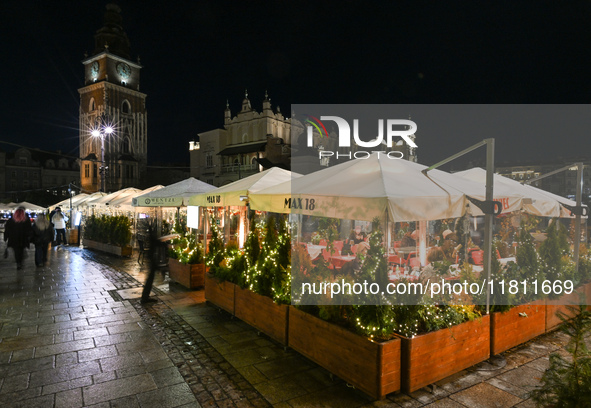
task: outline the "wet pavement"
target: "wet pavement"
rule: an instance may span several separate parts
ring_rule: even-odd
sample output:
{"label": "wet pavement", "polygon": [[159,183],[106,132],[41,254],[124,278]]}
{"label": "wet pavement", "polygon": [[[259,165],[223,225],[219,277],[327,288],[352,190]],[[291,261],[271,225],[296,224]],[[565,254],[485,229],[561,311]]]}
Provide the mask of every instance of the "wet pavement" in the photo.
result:
{"label": "wet pavement", "polygon": [[35,268],[31,249],[23,270],[18,271],[12,258],[0,260],[0,405],[14,407],[294,407],[534,407],[528,393],[537,387],[548,362],[548,354],[562,347],[567,339],[556,331],[504,354],[498,365],[480,364],[412,394],[392,394],[382,401],[374,401],[292,350],[284,348],[241,321],[205,302],[203,291],[189,291],[157,274],[152,295],[158,301],[144,305],[138,302],[148,268],[138,264],[136,258],[122,258],[74,247],[51,250],[48,266]]}

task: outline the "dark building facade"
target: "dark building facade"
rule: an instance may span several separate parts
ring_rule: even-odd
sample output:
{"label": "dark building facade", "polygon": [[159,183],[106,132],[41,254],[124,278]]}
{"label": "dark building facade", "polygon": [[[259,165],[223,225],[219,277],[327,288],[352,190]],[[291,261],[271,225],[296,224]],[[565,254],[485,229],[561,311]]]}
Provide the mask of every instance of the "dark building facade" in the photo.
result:
{"label": "dark building facade", "polygon": [[70,188],[76,193],[80,184],[80,169],[79,160],[62,155],[59,151],[54,154],[46,152],[41,152],[24,148],[20,148],[13,152],[0,152],[0,191],[3,195],[2,199],[17,202],[30,201],[36,204],[50,204],[68,196]]}

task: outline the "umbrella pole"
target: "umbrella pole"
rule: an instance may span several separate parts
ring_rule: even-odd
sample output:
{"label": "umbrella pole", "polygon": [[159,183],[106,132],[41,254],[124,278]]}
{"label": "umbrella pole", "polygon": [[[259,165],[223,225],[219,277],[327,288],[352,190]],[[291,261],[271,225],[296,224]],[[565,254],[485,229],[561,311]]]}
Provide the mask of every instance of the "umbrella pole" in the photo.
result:
{"label": "umbrella pole", "polygon": [[[492,241],[493,214],[488,210],[485,215],[485,224],[484,237],[485,247],[484,251],[485,265],[485,269],[487,278],[486,299],[486,313],[489,314],[490,306],[490,293],[491,271]],[[486,200],[487,203],[492,202],[493,198],[494,155],[494,139],[487,139],[486,150]]]}
{"label": "umbrella pole", "polygon": [[489,313],[490,305],[490,275],[491,263],[492,241],[492,225],[494,209],[493,201],[493,187],[494,165],[494,138],[485,139],[478,143],[437,163],[422,171],[425,175],[429,171],[458,158],[482,146],[486,145],[486,162],[487,166],[486,185],[486,197],[485,202],[491,206],[488,209],[485,213],[485,227],[484,240],[485,244],[484,251],[484,271],[487,276],[486,305],[486,312]]}

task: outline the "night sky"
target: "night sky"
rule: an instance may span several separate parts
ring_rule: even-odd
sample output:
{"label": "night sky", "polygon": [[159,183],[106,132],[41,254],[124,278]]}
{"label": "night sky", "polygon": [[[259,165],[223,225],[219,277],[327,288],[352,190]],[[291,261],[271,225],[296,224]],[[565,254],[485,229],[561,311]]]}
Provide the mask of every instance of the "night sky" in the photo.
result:
{"label": "night sky", "polygon": [[[299,1],[125,1],[115,2],[122,8],[123,26],[131,42],[132,60],[139,54],[142,64],[141,91],[147,94],[149,163],[163,162],[188,163],[188,142],[201,132],[223,126],[223,110],[228,99],[234,116],[238,111],[246,88],[254,108],[259,112],[266,89],[275,108],[278,104],[288,117],[291,103],[464,104],[582,104],[591,101],[591,1],[553,2],[495,2],[451,1],[439,2]],[[78,155],[78,88],[83,86],[83,52],[93,53],[95,31],[102,27],[106,1],[5,1],[0,6],[0,26],[2,58],[0,65],[0,141]],[[497,162],[588,155],[591,150],[591,129],[581,117],[591,117],[591,109],[573,108],[572,117],[557,120],[543,136],[529,128],[504,132],[498,122]],[[418,126],[419,161],[428,165],[483,139],[473,132],[463,132],[443,140],[432,130],[421,133],[421,117],[413,116]],[[0,144],[0,149],[12,149],[7,144]]]}

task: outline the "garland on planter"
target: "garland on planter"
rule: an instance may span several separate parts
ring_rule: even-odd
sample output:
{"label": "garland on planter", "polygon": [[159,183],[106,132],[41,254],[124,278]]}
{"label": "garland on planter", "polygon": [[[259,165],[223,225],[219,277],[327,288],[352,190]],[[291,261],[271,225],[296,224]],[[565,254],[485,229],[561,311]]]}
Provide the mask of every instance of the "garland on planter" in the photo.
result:
{"label": "garland on planter", "polygon": [[212,219],[212,233],[207,260],[207,264],[210,268],[210,273],[222,280],[226,280],[253,291],[258,294],[272,298],[277,303],[290,303],[291,287],[291,238],[287,221],[282,219],[276,222],[274,217],[270,217],[268,221],[259,223],[251,222],[250,230],[244,245],[244,250],[240,250],[235,244],[228,244],[225,248],[219,229]]}
{"label": "garland on planter", "polygon": [[169,249],[168,254],[170,258],[175,259],[184,264],[196,264],[203,263],[204,259],[203,254],[203,247],[194,234],[188,233],[188,230],[186,222],[186,216],[181,216],[175,220],[172,231],[180,235],[179,237],[172,240],[171,243],[172,245]]}

